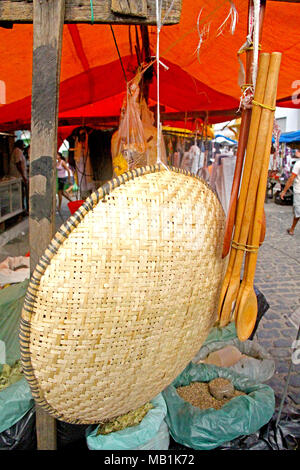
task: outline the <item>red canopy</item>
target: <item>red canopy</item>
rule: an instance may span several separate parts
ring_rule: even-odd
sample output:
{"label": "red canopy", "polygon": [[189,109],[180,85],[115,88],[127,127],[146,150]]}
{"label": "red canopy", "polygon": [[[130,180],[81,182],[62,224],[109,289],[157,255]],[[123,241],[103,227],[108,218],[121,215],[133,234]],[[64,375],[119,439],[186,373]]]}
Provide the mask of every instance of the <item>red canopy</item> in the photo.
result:
{"label": "red canopy", "polygon": [[[162,67],[160,77],[160,101],[166,113],[181,112],[188,118],[192,111],[207,111],[209,122],[219,122],[233,118],[239,103],[241,91],[238,85],[239,64],[236,53],[245,41],[247,30],[248,0],[233,0],[239,14],[235,33],[231,35],[229,19],[221,35],[219,29],[230,11],[231,3],[227,0],[184,0],[180,24],[162,27],[160,40],[161,60],[168,67],[167,71]],[[59,118],[64,120],[66,125],[81,121],[87,123],[92,119],[119,115],[125,89],[125,80],[109,25],[80,25],[64,25],[60,95]],[[32,37],[32,25],[14,25],[11,30],[0,28],[0,79],[6,83],[6,105],[0,106],[0,130],[10,130],[30,127],[31,104]],[[278,92],[278,106],[300,107],[300,101],[291,98],[297,91],[296,81],[300,79],[300,47],[299,34],[300,4],[279,2],[268,0],[263,29],[262,51],[279,51],[283,53]],[[131,30],[133,52],[135,43],[134,26],[113,26],[127,79],[132,78],[138,65],[136,55],[132,53],[128,36]],[[196,52],[199,41],[198,29],[209,25],[209,34],[201,45],[199,57]],[[156,27],[149,26],[150,49],[154,56],[156,43]],[[156,103],[156,81],[155,75],[149,91],[150,105]]]}

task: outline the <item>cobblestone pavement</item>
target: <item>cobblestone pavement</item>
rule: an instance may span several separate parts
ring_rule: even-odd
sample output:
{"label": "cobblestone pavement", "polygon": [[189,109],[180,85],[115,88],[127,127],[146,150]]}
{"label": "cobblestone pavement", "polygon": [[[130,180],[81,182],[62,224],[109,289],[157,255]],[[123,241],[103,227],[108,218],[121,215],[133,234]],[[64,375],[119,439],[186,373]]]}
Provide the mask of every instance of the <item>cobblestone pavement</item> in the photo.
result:
{"label": "cobblestone pavement", "polygon": [[[288,235],[285,230],[290,226],[292,218],[292,207],[276,205],[272,200],[265,205],[265,210],[267,222],[267,230],[265,240],[259,251],[255,280],[255,285],[265,297],[270,307],[261,320],[257,329],[254,339],[266,349],[274,358],[276,365],[276,372],[268,384],[275,390],[277,405],[281,398],[285,385],[293,351],[292,346],[297,334],[297,326],[288,319],[298,308],[300,318],[300,221],[293,236]],[[24,255],[29,249],[27,232],[13,240],[1,248],[0,262],[8,256],[17,256]],[[300,365],[293,363],[292,372],[288,390],[287,402],[300,408]],[[61,213],[56,215],[56,226],[57,228],[71,215],[64,200]],[[300,361],[300,341],[298,357]]]}
{"label": "cobblestone pavement", "polygon": [[265,206],[267,229],[265,240],[259,251],[255,280],[255,285],[264,295],[270,306],[260,322],[254,338],[261,345],[272,355],[276,365],[276,371],[273,377],[268,383],[274,390],[278,398],[282,396],[292,358],[292,352],[294,352],[291,376],[289,384],[287,402],[300,408],[300,364],[296,364],[300,359],[300,341],[298,347],[299,351],[298,358],[295,362],[295,351],[292,347],[298,332],[297,324],[294,320],[296,311],[300,320],[300,222],[296,228],[294,236],[287,235],[286,229],[290,227],[293,216],[291,206],[281,206],[269,201]]}

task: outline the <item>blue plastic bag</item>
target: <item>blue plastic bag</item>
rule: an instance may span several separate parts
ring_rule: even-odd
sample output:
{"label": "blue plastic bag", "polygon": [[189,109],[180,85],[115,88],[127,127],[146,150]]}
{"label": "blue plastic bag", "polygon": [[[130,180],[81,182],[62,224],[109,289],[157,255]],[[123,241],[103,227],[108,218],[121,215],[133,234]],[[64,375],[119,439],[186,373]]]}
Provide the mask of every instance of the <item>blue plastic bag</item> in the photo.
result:
{"label": "blue plastic bag", "polygon": [[161,450],[165,450],[168,449],[169,441],[169,434],[167,428],[163,423],[167,412],[167,408],[163,396],[160,394],[151,401],[154,406],[146,415],[139,425],[129,427],[123,430],[104,435],[97,435],[98,427],[91,426],[87,429],[86,434],[87,445],[90,450],[131,450],[141,448],[146,449],[149,444],[149,441],[153,440],[152,446],[158,447],[155,438],[160,436],[159,440],[161,440]]}
{"label": "blue plastic bag", "polygon": [[[174,440],[179,443],[197,450],[208,450],[216,448],[222,444],[243,435],[254,433],[270,420],[275,410],[275,399],[273,390],[268,385],[254,384],[245,377],[224,368],[204,364],[198,365],[190,363],[186,368],[162,393],[165,399],[168,408],[166,419],[170,433]],[[195,407],[181,398],[176,391],[176,387],[188,385],[193,382],[208,382],[218,377],[222,377],[231,380],[234,386],[247,394],[233,398],[218,410],[212,408],[204,410]]]}

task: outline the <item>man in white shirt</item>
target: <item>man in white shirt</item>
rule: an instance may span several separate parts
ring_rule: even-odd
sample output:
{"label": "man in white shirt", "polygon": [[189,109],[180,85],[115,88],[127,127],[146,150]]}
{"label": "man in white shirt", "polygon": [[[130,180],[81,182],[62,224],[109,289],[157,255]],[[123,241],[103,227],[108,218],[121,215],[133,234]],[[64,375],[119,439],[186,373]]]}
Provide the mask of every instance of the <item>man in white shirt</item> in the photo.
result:
{"label": "man in white shirt", "polygon": [[297,158],[292,170],[292,173],[280,195],[281,199],[283,199],[288,189],[293,185],[293,202],[294,216],[291,228],[287,229],[287,233],[290,235],[294,235],[294,231],[300,217],[300,150],[296,150],[295,157]]}

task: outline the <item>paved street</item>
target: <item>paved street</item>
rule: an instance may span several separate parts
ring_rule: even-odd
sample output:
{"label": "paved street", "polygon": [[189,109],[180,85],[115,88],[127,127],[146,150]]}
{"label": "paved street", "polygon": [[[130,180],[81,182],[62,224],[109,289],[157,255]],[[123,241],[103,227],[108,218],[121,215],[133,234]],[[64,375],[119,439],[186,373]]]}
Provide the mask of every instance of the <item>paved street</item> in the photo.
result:
{"label": "paved street", "polygon": [[[265,295],[270,307],[260,322],[254,339],[262,345],[273,357],[276,363],[276,372],[269,383],[275,391],[278,401],[281,397],[285,385],[292,354],[292,343],[296,339],[297,327],[288,320],[296,309],[300,310],[300,222],[293,237],[287,234],[286,230],[290,225],[292,218],[292,207],[276,205],[272,200],[265,205],[267,224],[267,231],[264,243],[260,249],[255,280],[255,286]],[[28,230],[1,248],[0,262],[8,256],[15,256],[24,255],[28,250]],[[287,401],[300,407],[300,365],[293,364],[292,373],[288,393]],[[56,213],[56,223],[57,229],[70,214],[65,200],[60,215]],[[300,350],[298,356],[300,360]]]}
{"label": "paved street", "polygon": [[[298,318],[300,318],[300,222],[296,228],[294,236],[287,235],[286,229],[290,227],[292,218],[292,206],[279,206],[271,201],[264,205],[267,222],[267,231],[264,243],[260,249],[255,280],[255,285],[265,295],[270,307],[260,322],[254,339],[260,343],[273,357],[276,363],[276,373],[269,382],[279,397],[282,395],[292,354],[292,344],[296,337],[298,329],[288,320],[298,308]],[[300,365],[293,364],[292,373],[288,393],[288,399],[294,404],[300,405]],[[300,341],[298,347],[300,350]]]}

